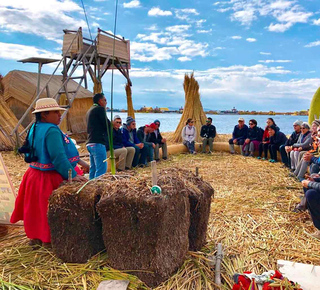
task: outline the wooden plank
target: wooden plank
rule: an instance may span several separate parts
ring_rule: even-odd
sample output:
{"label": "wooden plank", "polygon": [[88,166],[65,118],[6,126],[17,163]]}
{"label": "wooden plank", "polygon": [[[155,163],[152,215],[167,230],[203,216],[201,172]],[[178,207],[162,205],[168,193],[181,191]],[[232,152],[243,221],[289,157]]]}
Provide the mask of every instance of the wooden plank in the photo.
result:
{"label": "wooden plank", "polygon": [[[100,34],[98,34],[97,49],[99,55],[111,56],[113,55],[113,51],[114,39],[110,37]],[[128,50],[128,46],[126,41],[123,41],[115,40],[115,57],[121,58],[122,59],[126,61],[130,61],[130,53]]]}

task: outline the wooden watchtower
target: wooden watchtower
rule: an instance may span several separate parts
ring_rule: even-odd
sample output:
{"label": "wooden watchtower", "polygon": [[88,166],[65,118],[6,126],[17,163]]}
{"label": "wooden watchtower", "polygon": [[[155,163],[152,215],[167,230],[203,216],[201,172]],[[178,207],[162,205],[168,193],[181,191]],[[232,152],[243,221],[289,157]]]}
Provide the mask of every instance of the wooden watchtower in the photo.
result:
{"label": "wooden watchtower", "polygon": [[[37,88],[37,95],[30,104],[30,105],[13,130],[11,135],[22,136],[24,132],[30,128],[34,120],[29,123],[22,132],[16,133],[19,127],[33,108],[36,102],[46,89],[47,91],[47,97],[51,97],[57,100],[61,105],[67,109],[62,115],[62,119],[66,116],[82,85],[87,89],[88,85],[88,74],[94,84],[95,88],[95,93],[99,91],[99,86],[101,89],[101,82],[102,78],[107,71],[113,69],[119,70],[131,86],[131,81],[129,76],[130,62],[130,41],[116,36],[98,28],[97,36],[93,40],[83,37],[81,26],[77,31],[68,30],[64,30],[64,34],[62,52],[62,57],[53,73],[45,85],[41,88]],[[62,73],[63,74],[61,87],[56,92],[49,92],[47,88],[61,64],[63,65]],[[72,80],[76,81],[78,85],[69,89],[68,82]]]}

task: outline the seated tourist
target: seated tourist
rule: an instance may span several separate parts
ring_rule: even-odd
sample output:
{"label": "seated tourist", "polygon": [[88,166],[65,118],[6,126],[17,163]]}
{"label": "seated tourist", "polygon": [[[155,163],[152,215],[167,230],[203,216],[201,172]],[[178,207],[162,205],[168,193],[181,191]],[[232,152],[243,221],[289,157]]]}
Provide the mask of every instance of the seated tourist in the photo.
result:
{"label": "seated tourist", "polygon": [[301,126],[303,122],[299,120],[298,120],[293,123],[294,132],[293,130],[293,132],[285,144],[280,146],[280,149],[281,159],[284,164],[284,166],[289,168],[291,167],[290,152],[292,151],[291,146],[297,142],[301,132]]}
{"label": "seated tourist", "polygon": [[[317,230],[311,235],[315,238],[320,239],[320,182],[315,182],[315,177],[308,180],[303,180],[302,183],[303,186],[306,190],[305,196],[306,198],[307,207],[310,213],[313,223]],[[316,177],[319,178],[320,176]]]}
{"label": "seated tourist", "polygon": [[230,153],[233,154],[235,153],[234,145],[240,145],[241,152],[242,150],[242,145],[243,145],[246,138],[247,138],[248,128],[246,124],[245,126],[245,121],[244,119],[240,117],[238,120],[238,125],[235,126],[232,134],[232,138],[229,141],[229,143]]}
{"label": "seated tourist", "polygon": [[196,130],[196,129],[194,126],[194,121],[190,118],[189,118],[186,123],[186,126],[183,128],[181,133],[182,137],[183,143],[188,149],[191,154],[196,154],[195,149]]}
{"label": "seated tourist", "polygon": [[160,125],[160,121],[159,120],[155,120],[154,123],[156,127],[156,128],[153,132],[149,134],[149,138],[148,141],[153,143],[155,144],[154,153],[154,158],[157,162],[158,161],[160,160],[160,156],[159,149],[162,148],[162,157],[165,161],[167,158],[167,143],[165,138],[163,138],[161,134],[159,129]]}
{"label": "seated tourist", "polygon": [[146,163],[147,151],[145,147],[144,149],[144,144],[140,142],[141,141],[137,138],[136,129],[136,124],[135,120],[131,117],[130,116],[126,118],[126,123],[123,124],[122,131],[123,143],[125,147],[134,147],[135,149],[135,153],[132,164],[132,167],[135,167],[139,165],[144,166]]}
{"label": "seated tourist", "polygon": [[262,140],[263,130],[259,127],[257,125],[257,121],[254,119],[250,119],[249,124],[248,135],[244,142],[242,149],[242,154],[246,156],[254,156],[254,151],[258,150],[260,144]]}
{"label": "seated tourist", "polygon": [[[117,170],[119,171],[123,171],[126,169],[131,169],[133,160],[135,153],[135,148],[133,147],[125,147],[123,141],[122,132],[120,128],[122,123],[121,117],[119,115],[115,115],[113,119],[112,126],[113,124],[113,141],[114,157],[119,159],[118,163],[117,164]],[[107,156],[110,157],[109,143],[107,143]]]}
{"label": "seated tourist", "polygon": [[301,126],[301,133],[296,144],[295,142],[291,147],[290,157],[291,161],[291,168],[294,172],[298,164],[299,160],[299,155],[301,151],[303,151],[310,150],[312,141],[311,136],[310,127],[308,123],[304,122]]}
{"label": "seated tourist", "polygon": [[[269,126],[274,125],[276,128],[278,132],[281,129],[274,123],[276,122],[272,119],[274,118],[268,118],[266,122],[267,125],[266,126],[263,134],[262,141],[259,145],[259,157],[258,155],[257,159],[267,160],[268,159],[268,155],[269,143],[270,143],[269,138],[270,140],[269,131]],[[264,153],[264,157],[262,159],[262,153]]]}
{"label": "seated tourist", "polygon": [[269,141],[270,141],[268,147],[271,159],[268,161],[273,163],[276,162],[277,162],[277,151],[279,151],[280,146],[284,144],[287,140],[287,138],[285,134],[277,130],[277,128],[275,125],[271,125],[268,129],[270,138]]}
{"label": "seated tourist", "polygon": [[201,127],[201,130],[200,135],[203,139],[201,140],[203,141],[202,148],[202,153],[206,153],[206,149],[207,143],[209,146],[209,152],[207,153],[212,153],[213,151],[213,145],[214,139],[216,135],[216,128],[213,124],[212,126],[212,118],[210,117],[208,117],[206,121],[206,124]]}
{"label": "seated tourist", "polygon": [[153,161],[154,151],[155,145],[156,147],[155,143],[149,142],[148,140],[150,136],[151,133],[155,131],[156,127],[157,126],[153,123],[152,123],[149,125],[142,126],[138,129],[137,134],[137,136],[140,142],[144,144],[144,148],[146,148],[147,152],[147,157],[150,162]]}

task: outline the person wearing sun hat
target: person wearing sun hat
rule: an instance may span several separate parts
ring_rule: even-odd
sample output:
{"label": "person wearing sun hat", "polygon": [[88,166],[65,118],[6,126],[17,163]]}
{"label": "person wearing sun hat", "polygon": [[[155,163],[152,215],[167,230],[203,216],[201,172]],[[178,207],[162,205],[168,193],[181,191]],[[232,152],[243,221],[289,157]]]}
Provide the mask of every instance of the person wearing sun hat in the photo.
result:
{"label": "person wearing sun hat", "polygon": [[26,234],[30,241],[30,245],[48,245],[51,241],[50,230],[47,219],[48,200],[52,192],[60,185],[62,181],[68,179],[69,170],[74,181],[85,181],[87,179],[77,174],[74,168],[77,164],[79,160],[79,154],[73,142],[60,130],[58,126],[61,120],[61,112],[66,110],[60,107],[56,101],[51,98],[42,98],[37,101],[33,114],[35,114],[36,121],[32,126],[27,136],[27,142],[25,144],[29,143],[30,152],[33,152],[30,160],[30,166],[23,177],[15,203],[15,207],[9,222],[14,223],[23,220]]}

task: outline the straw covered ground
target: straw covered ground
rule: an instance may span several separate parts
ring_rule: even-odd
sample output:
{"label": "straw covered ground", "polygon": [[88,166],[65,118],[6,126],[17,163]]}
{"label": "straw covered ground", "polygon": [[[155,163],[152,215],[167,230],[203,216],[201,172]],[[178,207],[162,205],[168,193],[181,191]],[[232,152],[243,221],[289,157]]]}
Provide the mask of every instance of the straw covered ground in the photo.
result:
{"label": "straw covered ground", "polygon": [[[214,289],[214,267],[213,258],[217,243],[222,242],[224,250],[224,258],[222,267],[223,289],[232,289],[232,273],[249,270],[260,273],[266,270],[274,269],[278,258],[300,262],[320,265],[319,241],[310,236],[314,229],[308,213],[295,213],[291,211],[297,203],[302,192],[300,183],[289,177],[285,169],[280,168],[280,164],[273,164],[255,159],[238,155],[233,156],[227,153],[216,152],[212,155],[189,155],[183,154],[170,157],[169,161],[160,163],[158,167],[176,166],[194,171],[198,166],[200,175],[214,187],[215,191],[209,223],[207,245],[199,252],[189,252],[184,264],[174,276],[156,288],[157,290],[172,289]],[[130,279],[129,289],[147,289],[136,277],[121,273],[108,267],[107,255],[102,253],[93,258],[87,264],[63,264],[50,251],[43,249],[33,251],[28,245],[22,228],[12,228],[6,237],[0,239],[0,280],[4,286],[17,285],[16,289],[95,289],[100,281],[108,279]],[[14,157],[13,153],[4,153],[3,156],[11,174],[15,186],[18,187],[23,171],[27,167],[19,157]],[[140,171],[149,174],[151,168],[147,168]]]}

